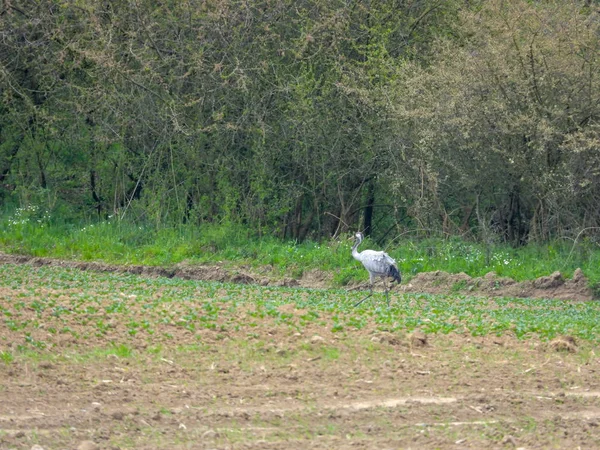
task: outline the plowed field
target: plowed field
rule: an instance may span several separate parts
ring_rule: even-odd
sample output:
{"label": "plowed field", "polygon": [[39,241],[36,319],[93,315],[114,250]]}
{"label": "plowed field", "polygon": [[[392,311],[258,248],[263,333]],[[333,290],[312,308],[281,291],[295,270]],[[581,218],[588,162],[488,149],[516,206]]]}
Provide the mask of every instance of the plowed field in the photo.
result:
{"label": "plowed field", "polygon": [[122,448],[205,449],[253,448],[257,449],[464,448],[600,448],[600,357],[596,349],[600,306],[596,302],[394,294],[389,310],[382,294],[377,294],[357,308],[352,306],[364,293],[332,290],[228,284],[23,265],[0,265],[0,449]]}

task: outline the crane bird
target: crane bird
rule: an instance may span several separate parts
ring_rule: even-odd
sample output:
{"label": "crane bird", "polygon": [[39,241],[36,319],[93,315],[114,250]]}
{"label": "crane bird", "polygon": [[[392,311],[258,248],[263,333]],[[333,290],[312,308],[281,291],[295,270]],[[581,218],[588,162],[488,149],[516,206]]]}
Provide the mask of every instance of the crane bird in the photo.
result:
{"label": "crane bird", "polygon": [[373,294],[373,287],[376,277],[381,277],[383,280],[387,302],[389,308],[389,298],[386,278],[392,278],[392,284],[395,280],[399,284],[401,281],[401,276],[396,265],[396,261],[383,251],[365,250],[358,252],[357,249],[363,240],[363,235],[360,231],[355,234],[356,241],[352,248],[352,255],[356,260],[360,261],[369,273],[370,293],[364,298],[354,305],[355,307],[359,305]]}

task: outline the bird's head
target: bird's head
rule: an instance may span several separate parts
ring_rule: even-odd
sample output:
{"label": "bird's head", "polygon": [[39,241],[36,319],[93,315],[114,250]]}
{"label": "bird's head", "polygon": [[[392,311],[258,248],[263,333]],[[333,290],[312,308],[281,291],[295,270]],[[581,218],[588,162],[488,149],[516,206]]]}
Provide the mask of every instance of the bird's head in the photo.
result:
{"label": "bird's head", "polygon": [[363,239],[363,234],[361,232],[357,232],[355,235],[355,238],[360,241],[364,240]]}

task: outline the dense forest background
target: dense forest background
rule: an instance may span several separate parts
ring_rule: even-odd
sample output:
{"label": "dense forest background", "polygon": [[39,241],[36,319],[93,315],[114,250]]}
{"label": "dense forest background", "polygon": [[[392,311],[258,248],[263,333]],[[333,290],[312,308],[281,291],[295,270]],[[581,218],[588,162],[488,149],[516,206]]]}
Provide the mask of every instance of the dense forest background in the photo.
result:
{"label": "dense forest background", "polygon": [[401,233],[460,235],[487,241],[502,241],[517,245],[561,237],[600,236],[600,5],[596,1],[340,0],[136,0],[2,0],[0,12],[0,198],[4,208],[33,205],[58,216],[76,218],[117,218],[161,227],[184,223],[229,222],[286,239],[320,239],[359,228],[379,239]]}

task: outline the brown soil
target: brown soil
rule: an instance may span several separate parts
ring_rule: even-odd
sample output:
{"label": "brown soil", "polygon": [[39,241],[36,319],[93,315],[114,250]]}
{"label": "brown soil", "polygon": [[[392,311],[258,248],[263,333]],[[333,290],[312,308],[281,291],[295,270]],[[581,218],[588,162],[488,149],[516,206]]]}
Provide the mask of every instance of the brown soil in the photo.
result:
{"label": "brown soil", "polygon": [[[600,448],[600,358],[592,344],[564,336],[547,343],[536,339],[518,340],[510,336],[425,335],[419,331],[408,333],[383,331],[374,319],[361,329],[334,333],[326,312],[319,312],[319,320],[304,322],[307,311],[289,303],[279,308],[290,319],[285,322],[267,315],[257,319],[253,305],[231,307],[230,301],[213,302],[219,309],[219,321],[239,327],[188,330],[169,322],[155,321],[152,333],[129,334],[126,321],[152,319],[144,305],[160,300],[161,293],[129,304],[125,313],[104,314],[106,305],[137,296],[114,285],[98,283],[85,292],[98,310],[68,312],[80,302],[82,293],[69,286],[49,288],[24,283],[18,286],[0,286],[0,303],[6,316],[34,323],[29,329],[14,329],[0,322],[0,355],[14,355],[14,360],[0,359],[0,449],[273,449],[488,448],[493,449]],[[42,295],[63,311],[59,317],[49,308],[40,313],[28,306]],[[164,304],[176,320],[189,299]],[[27,342],[46,342],[46,348],[22,353],[17,347]],[[108,328],[104,334],[90,332],[99,319],[104,319]],[[36,258],[32,264],[49,263]],[[123,346],[130,355],[116,351]]]}
{"label": "brown soil", "polygon": [[[452,274],[442,271],[419,273],[408,282],[395,288],[400,292],[441,294],[456,293],[495,297],[543,298],[583,301],[594,299],[594,295],[581,269],[577,269],[571,279],[567,279],[558,271],[550,275],[533,280],[518,282],[509,278],[497,276],[493,271],[482,277],[473,278],[464,273]],[[197,265],[184,262],[169,268],[153,266],[127,265],[115,265],[98,262],[85,262],[5,254],[0,252],[0,263],[29,264],[36,266],[56,266],[98,271],[136,274],[153,277],[176,277],[184,279],[227,282],[250,284],[284,286],[298,286],[310,288],[326,288],[332,285],[332,274],[316,270],[305,272],[300,279],[286,277],[282,279],[271,276],[272,268],[266,267],[258,271],[245,267],[231,269],[221,265]],[[350,286],[351,289],[367,288],[366,282],[356,286]]]}
{"label": "brown soil", "polygon": [[[135,349],[132,357],[107,354],[85,357],[87,350],[108,345],[106,338],[91,338],[85,342],[65,339],[44,357],[19,358],[8,364],[0,363],[0,449],[64,448],[139,449],[243,449],[492,448],[598,448],[600,444],[600,360],[591,347],[567,339],[558,344],[504,337],[473,338],[456,335],[406,335],[378,331],[374,326],[343,335],[315,325],[297,332],[266,318],[249,335],[247,329],[223,334],[215,330],[198,331],[201,340],[182,329],[172,329],[172,341],[156,354],[148,350],[148,341],[141,336],[116,339]],[[15,336],[2,327],[0,338],[4,343]],[[240,309],[234,319],[243,324],[247,312]],[[290,306],[286,312],[299,316],[305,313]],[[197,346],[181,347],[196,339]]]}
{"label": "brown soil", "polygon": [[407,292],[450,293],[457,292],[475,294],[480,296],[503,297],[538,298],[584,301],[594,299],[594,295],[581,269],[577,269],[571,279],[565,279],[561,273],[557,271],[548,276],[541,277],[537,279],[520,282],[504,277],[499,277],[493,271],[482,277],[473,278],[464,273],[454,274],[438,271],[418,274],[405,285],[400,287],[400,291]]}

